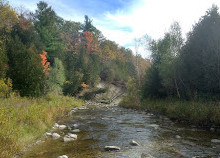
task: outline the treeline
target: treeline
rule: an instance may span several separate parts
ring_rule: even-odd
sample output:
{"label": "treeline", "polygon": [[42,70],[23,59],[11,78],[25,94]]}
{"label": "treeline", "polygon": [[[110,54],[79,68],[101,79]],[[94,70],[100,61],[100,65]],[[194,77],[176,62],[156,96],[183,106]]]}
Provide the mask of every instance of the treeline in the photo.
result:
{"label": "treeline", "polygon": [[219,101],[220,97],[220,16],[217,6],[213,5],[212,8],[207,11],[205,15],[201,17],[199,21],[193,26],[192,30],[188,33],[186,41],[182,38],[180,25],[176,22],[171,26],[169,31],[165,33],[164,37],[158,40],[150,40],[149,46],[152,53],[151,58],[151,67],[147,70],[145,82],[142,91],[143,98],[162,98],[169,97],[180,98],[190,100],[202,99]]}
{"label": "treeline", "polygon": [[[131,50],[123,48],[114,42],[106,39],[98,29],[92,23],[92,21],[87,15],[83,24],[78,22],[70,21],[65,20],[57,15],[53,9],[47,3],[40,1],[37,5],[37,9],[34,13],[20,10],[16,12],[5,0],[0,0],[0,16],[1,20],[0,29],[0,81],[1,96],[8,96],[12,88],[22,96],[27,96],[36,97],[44,95],[48,93],[58,94],[73,95],[80,91],[84,86],[94,86],[98,81],[103,80],[107,82],[112,82],[123,83],[127,81],[129,77],[137,78],[137,74],[135,61],[137,60],[133,55]],[[138,56],[141,69],[140,71],[143,81],[146,65],[150,63]]]}

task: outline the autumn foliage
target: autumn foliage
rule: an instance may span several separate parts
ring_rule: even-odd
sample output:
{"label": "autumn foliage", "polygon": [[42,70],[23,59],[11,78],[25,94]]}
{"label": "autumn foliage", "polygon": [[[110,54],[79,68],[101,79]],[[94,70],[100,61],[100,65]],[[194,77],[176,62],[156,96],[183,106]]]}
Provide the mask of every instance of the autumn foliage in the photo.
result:
{"label": "autumn foliage", "polygon": [[82,34],[84,35],[85,43],[87,49],[87,53],[90,54],[94,54],[94,52],[98,49],[98,45],[97,45],[93,36],[93,33],[89,31],[86,31]]}
{"label": "autumn foliage", "polygon": [[48,74],[49,72],[49,68],[50,62],[47,62],[47,56],[46,58],[47,52],[46,51],[42,51],[42,54],[40,54],[41,60],[41,62],[43,66],[43,70],[45,74]]}

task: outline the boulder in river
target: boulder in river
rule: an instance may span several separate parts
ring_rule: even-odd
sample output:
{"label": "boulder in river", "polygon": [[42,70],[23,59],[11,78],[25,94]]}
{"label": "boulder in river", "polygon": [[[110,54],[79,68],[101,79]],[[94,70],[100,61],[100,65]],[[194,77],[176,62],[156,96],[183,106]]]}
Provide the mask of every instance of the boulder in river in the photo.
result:
{"label": "boulder in river", "polygon": [[119,151],[120,149],[120,147],[116,146],[105,146],[105,151]]}
{"label": "boulder in river", "polygon": [[58,133],[53,133],[52,136],[53,139],[57,139],[61,137],[60,136]]}
{"label": "boulder in river", "polygon": [[139,146],[139,143],[135,142],[137,141],[132,140],[130,143],[130,145],[135,146]]}
{"label": "boulder in river", "polygon": [[65,135],[63,139],[64,143],[65,142],[73,141],[77,139],[77,135],[76,134],[68,133],[68,135]]}
{"label": "boulder in river", "polygon": [[153,127],[154,129],[158,129],[159,127],[159,125],[155,124],[150,124],[149,127]]}
{"label": "boulder in river", "polygon": [[61,130],[65,129],[66,128],[68,127],[65,125],[60,125],[57,127]]}
{"label": "boulder in river", "polygon": [[56,157],[58,158],[68,158],[68,156],[64,155],[60,156]]}
{"label": "boulder in river", "polygon": [[76,133],[80,132],[80,130],[78,129],[73,129],[75,130],[71,130],[71,132]]}
{"label": "boulder in river", "polygon": [[175,139],[180,139],[182,137],[178,135],[174,136],[177,138]]}
{"label": "boulder in river", "polygon": [[211,142],[214,143],[220,143],[220,140],[218,139],[212,139]]}

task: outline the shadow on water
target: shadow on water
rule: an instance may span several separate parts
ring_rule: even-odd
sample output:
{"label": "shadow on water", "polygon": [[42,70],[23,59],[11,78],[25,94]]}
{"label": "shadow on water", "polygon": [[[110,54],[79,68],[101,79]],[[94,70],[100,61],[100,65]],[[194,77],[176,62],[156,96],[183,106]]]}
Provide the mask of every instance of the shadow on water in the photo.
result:
{"label": "shadow on water", "polygon": [[[94,157],[113,158],[140,158],[143,153],[149,154],[155,157],[192,157],[196,156],[201,157],[214,157],[218,158],[220,155],[220,143],[211,143],[211,139],[220,139],[220,134],[218,133],[207,131],[191,128],[183,125],[177,124],[164,117],[157,117],[151,114],[146,114],[142,112],[126,109],[115,106],[113,107],[92,107],[86,110],[79,110],[72,116],[70,120],[63,122],[63,124],[70,125],[75,123],[79,125],[80,132],[77,134],[79,138],[75,141],[62,143],[61,139],[54,140],[46,138],[43,143],[36,145],[26,152],[22,157],[27,158],[31,157],[36,158],[55,158],[61,155],[66,155],[70,158],[90,158]],[[104,146],[111,145],[119,146],[122,149],[118,152],[104,152]],[[137,141],[141,146],[132,146],[129,144],[131,140]],[[59,131],[62,137],[68,132],[68,129],[64,131]]]}

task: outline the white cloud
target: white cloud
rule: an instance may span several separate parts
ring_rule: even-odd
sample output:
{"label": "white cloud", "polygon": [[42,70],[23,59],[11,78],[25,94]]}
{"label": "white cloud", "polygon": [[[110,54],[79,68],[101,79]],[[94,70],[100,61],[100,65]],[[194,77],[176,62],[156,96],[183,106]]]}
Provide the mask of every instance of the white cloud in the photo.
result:
{"label": "white cloud", "polygon": [[[107,26],[101,26],[97,23],[98,28],[102,31],[104,35],[110,39],[115,41],[121,45],[125,45],[127,43],[132,43],[134,38],[138,38],[145,34],[147,34],[154,39],[161,38],[164,34],[168,30],[170,26],[174,21],[178,21],[182,28],[183,36],[185,37],[187,32],[189,32],[194,24],[198,21],[200,17],[204,15],[207,10],[214,4],[218,5],[220,8],[220,1],[218,0],[165,0],[167,1],[161,0],[144,0],[146,1],[141,1],[142,5],[137,5],[133,4],[130,8],[129,13],[121,11],[121,10],[114,14],[108,13],[107,12],[103,20],[108,22],[110,25],[123,26],[127,26],[132,28],[133,32],[129,32],[131,33],[116,30],[111,27]],[[140,52],[144,57],[148,57],[144,51],[141,47]],[[131,49],[134,50],[134,46],[130,46]]]}

